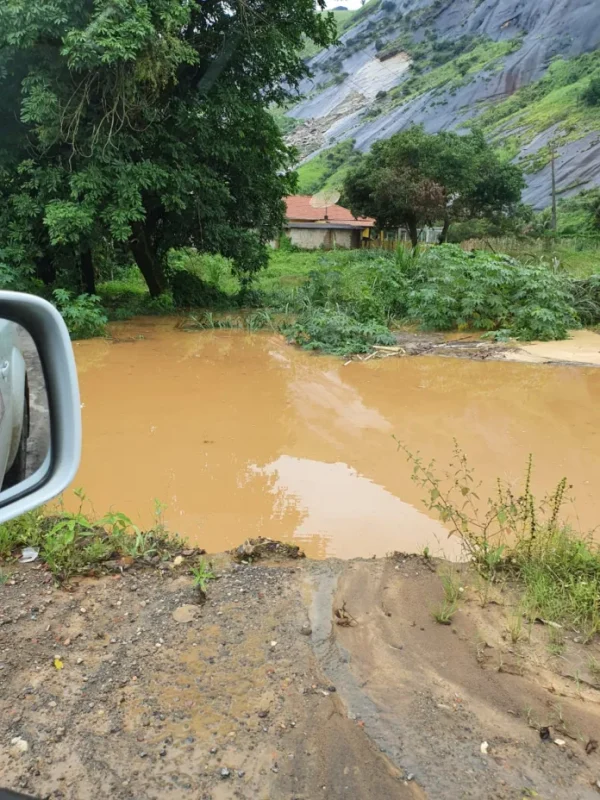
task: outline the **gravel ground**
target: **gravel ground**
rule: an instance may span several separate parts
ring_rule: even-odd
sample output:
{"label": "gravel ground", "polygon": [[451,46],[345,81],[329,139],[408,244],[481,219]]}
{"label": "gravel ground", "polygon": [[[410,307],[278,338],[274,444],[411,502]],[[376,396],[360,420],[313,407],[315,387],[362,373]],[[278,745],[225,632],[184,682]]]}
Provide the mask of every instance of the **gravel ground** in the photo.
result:
{"label": "gravel ground", "polygon": [[598,797],[600,774],[600,691],[588,664],[600,659],[598,643],[584,644],[569,631],[561,657],[550,656],[545,626],[537,626],[517,644],[507,634],[507,615],[515,612],[510,595],[493,596],[483,609],[465,575],[465,599],[449,627],[434,623],[430,608],[444,596],[435,562],[416,557],[346,561],[285,560],[240,565],[225,554],[212,559],[217,579],[208,584],[208,599],[203,604],[191,580],[189,561],[152,568],[123,567],[117,574],[76,580],[60,589],[40,564],[3,566],[7,580],[0,586],[0,776],[4,786],[33,796],[61,800],[163,798],[278,800],[425,798],[522,800],[523,796],[577,800]]}

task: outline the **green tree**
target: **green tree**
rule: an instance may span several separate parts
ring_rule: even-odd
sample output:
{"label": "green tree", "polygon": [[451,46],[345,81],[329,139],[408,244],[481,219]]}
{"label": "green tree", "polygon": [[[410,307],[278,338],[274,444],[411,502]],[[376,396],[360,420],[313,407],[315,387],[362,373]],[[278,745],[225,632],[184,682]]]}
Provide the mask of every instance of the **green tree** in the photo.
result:
{"label": "green tree", "polygon": [[509,214],[519,203],[524,182],[521,168],[500,160],[479,131],[463,136],[450,132],[429,135],[419,126],[415,126],[373,145],[372,149],[347,176],[344,184],[343,201],[355,214],[375,217],[380,228],[407,227],[414,246],[418,243],[419,227],[440,222],[443,226],[440,241],[445,243],[452,221],[483,218],[489,219]]}
{"label": "green tree", "polygon": [[600,106],[600,76],[591,79],[585,90],[583,91],[582,98],[585,103],[590,106]]}
{"label": "green tree", "polygon": [[16,264],[23,274],[36,274],[49,284],[69,270],[77,270],[88,292],[94,289],[93,255],[98,245],[107,241],[126,250],[141,270],[153,297],[164,291],[166,254],[170,248],[190,245],[233,258],[240,271],[252,272],[266,262],[265,243],[279,231],[284,215],[283,196],[294,189],[291,155],[267,109],[270,103],[283,103],[293,94],[307,70],[299,55],[307,37],[324,46],[335,38],[333,15],[321,13],[323,0],[246,0],[6,0],[0,5],[0,113],[4,122],[0,135],[0,263]]}

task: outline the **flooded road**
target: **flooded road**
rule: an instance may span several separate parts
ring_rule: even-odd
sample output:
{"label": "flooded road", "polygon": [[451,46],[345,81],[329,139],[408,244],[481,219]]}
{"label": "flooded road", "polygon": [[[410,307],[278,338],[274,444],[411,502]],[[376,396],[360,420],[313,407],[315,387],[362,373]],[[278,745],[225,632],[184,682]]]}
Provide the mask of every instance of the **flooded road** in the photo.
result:
{"label": "flooded road", "polygon": [[[83,402],[84,453],[76,485],[83,487],[99,515],[111,507],[129,514],[139,525],[151,525],[155,498],[166,504],[167,525],[210,552],[223,551],[257,534],[297,542],[313,557],[383,555],[392,550],[418,551],[427,545],[432,552],[455,556],[458,550],[442,526],[421,510],[422,491],[412,483],[404,455],[398,453],[392,435],[446,466],[456,437],[486,486],[492,490],[496,475],[516,483],[523,471],[529,451],[534,453],[536,466],[534,488],[546,490],[566,474],[578,500],[571,512],[587,530],[600,520],[600,503],[593,495],[600,476],[598,409],[600,373],[599,369],[426,357],[344,364],[340,359],[305,353],[287,345],[279,335],[224,331],[184,333],[172,318],[134,320],[110,326],[114,339],[74,342]],[[67,506],[76,507],[74,498],[66,496]]]}

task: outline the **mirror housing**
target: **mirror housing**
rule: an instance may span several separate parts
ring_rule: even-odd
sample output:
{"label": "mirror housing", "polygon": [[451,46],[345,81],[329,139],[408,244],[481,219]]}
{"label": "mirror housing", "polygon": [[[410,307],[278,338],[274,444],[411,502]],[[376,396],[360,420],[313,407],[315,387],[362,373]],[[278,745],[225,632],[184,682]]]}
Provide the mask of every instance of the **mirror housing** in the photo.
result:
{"label": "mirror housing", "polygon": [[61,493],[73,481],[79,465],[81,453],[81,409],[76,368],[73,351],[67,328],[60,314],[51,304],[39,297],[18,292],[0,291],[0,317],[20,325],[30,334],[37,349],[45,381],[50,419],[50,450],[44,463],[34,474],[12,487],[0,492],[0,523],[43,505]]}

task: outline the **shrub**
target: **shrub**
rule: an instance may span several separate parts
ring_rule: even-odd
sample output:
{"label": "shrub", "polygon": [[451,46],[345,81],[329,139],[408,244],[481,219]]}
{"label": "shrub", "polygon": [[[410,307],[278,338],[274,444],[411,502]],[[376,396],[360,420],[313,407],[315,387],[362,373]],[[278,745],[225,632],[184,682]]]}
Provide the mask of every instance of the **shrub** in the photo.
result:
{"label": "shrub", "polygon": [[585,104],[589,106],[600,106],[600,76],[591,79],[588,85],[582,94],[582,98]]}
{"label": "shrub", "polygon": [[54,303],[66,323],[70,335],[72,339],[90,338],[105,335],[106,331],[105,326],[107,322],[107,318],[104,314],[100,304],[100,298],[94,295],[84,295],[74,296],[72,292],[62,289],[55,289],[53,293]]}
{"label": "shrub", "polygon": [[233,262],[223,256],[198,252],[192,248],[181,250],[173,250],[169,254],[170,281],[175,307],[206,307],[223,308],[231,304],[232,296],[238,293],[240,288],[239,281],[233,273]]}
{"label": "shrub", "polygon": [[310,350],[320,350],[324,352],[339,355],[368,352],[372,345],[395,345],[396,340],[387,327],[374,321],[361,322],[340,311],[332,311],[320,309],[315,309],[300,315],[295,324],[284,331],[292,342]]}
{"label": "shrub", "polygon": [[481,251],[467,253],[455,245],[443,245],[429,250],[415,261],[409,281],[407,316],[427,329],[445,330],[456,329],[493,330],[505,329],[517,338],[546,340],[566,338],[569,328],[578,327],[578,321],[574,307],[568,278],[544,265],[524,265],[507,256],[491,254]]}

